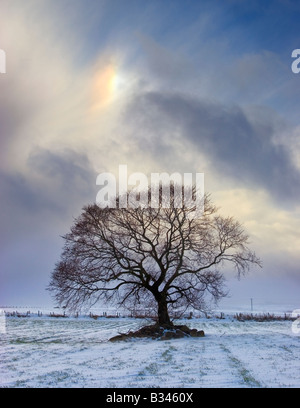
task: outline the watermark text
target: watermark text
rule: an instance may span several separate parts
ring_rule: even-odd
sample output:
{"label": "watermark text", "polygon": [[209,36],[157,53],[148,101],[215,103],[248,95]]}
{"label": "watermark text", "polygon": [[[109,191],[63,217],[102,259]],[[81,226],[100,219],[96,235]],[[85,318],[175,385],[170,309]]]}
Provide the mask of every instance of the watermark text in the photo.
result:
{"label": "watermark text", "polygon": [[292,53],[291,57],[296,59],[292,62],[291,68],[293,73],[298,74],[300,71],[300,49],[294,49],[292,52]]}
{"label": "watermark text", "polygon": [[4,50],[0,49],[0,74],[5,74],[6,72],[6,54]]}
{"label": "watermark text", "polygon": [[6,316],[4,310],[0,309],[0,334],[5,334],[6,332]]}
{"label": "watermark text", "polygon": [[165,172],[161,173],[151,173],[150,180],[144,173],[138,172],[134,172],[128,176],[127,165],[119,165],[118,184],[116,176],[112,173],[102,173],[97,176],[96,185],[101,187],[96,196],[96,203],[99,207],[120,208],[169,208],[172,206],[174,208],[185,208],[194,210],[194,216],[198,217],[202,215],[204,210],[204,173],[196,173],[193,178],[193,173],[184,173],[183,176],[177,172],[170,174]]}

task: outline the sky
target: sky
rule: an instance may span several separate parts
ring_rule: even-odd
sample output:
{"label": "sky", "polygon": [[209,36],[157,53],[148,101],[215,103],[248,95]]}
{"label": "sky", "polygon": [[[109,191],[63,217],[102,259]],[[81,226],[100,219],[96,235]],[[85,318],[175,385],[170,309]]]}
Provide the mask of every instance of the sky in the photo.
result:
{"label": "sky", "polygon": [[250,235],[251,247],[262,260],[263,268],[254,268],[240,280],[236,279],[234,271],[225,270],[230,294],[229,302],[238,305],[253,298],[254,302],[289,303],[300,308],[300,203],[300,75],[292,71],[292,50],[300,48],[300,2],[289,0],[257,1],[224,0],[50,0],[0,0],[0,48],[6,52],[6,73],[0,76],[0,306],[41,306],[54,304],[47,287],[52,270],[59,259],[63,243],[61,236],[67,232],[85,204],[95,202],[99,188],[96,184],[97,175],[103,172],[118,174],[118,165],[127,164],[129,173],[142,172],[148,175],[153,172],[205,173],[205,188],[222,214],[234,216]]}

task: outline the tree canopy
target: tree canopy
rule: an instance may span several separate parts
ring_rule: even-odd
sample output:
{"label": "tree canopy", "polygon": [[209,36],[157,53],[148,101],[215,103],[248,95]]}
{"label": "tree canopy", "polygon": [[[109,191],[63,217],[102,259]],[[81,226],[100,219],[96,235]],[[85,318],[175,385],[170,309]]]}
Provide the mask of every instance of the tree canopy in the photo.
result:
{"label": "tree canopy", "polygon": [[156,307],[158,322],[162,325],[171,325],[170,313],[172,309],[187,307],[203,310],[208,294],[216,301],[226,295],[222,270],[225,264],[231,264],[236,270],[238,275],[244,274],[252,264],[260,265],[260,260],[248,246],[248,237],[241,224],[232,217],[224,217],[218,214],[217,208],[213,205],[209,196],[205,194],[203,214],[199,217],[191,216],[195,209],[186,207],[176,208],[172,199],[169,207],[165,208],[161,205],[156,208],[101,208],[95,204],[85,206],[80,216],[75,220],[70,232],[64,236],[64,246],[60,260],[55,266],[49,287],[54,293],[59,304],[69,308],[77,308],[86,303],[91,304],[103,300],[133,307],[139,304],[145,307]]}

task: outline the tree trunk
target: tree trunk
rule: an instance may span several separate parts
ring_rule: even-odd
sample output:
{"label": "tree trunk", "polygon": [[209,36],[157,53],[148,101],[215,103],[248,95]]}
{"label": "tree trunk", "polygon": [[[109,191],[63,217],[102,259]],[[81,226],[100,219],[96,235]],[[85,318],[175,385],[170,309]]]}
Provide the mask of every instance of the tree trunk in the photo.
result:
{"label": "tree trunk", "polygon": [[158,321],[159,325],[165,327],[169,327],[173,325],[171,322],[168,312],[167,302],[165,298],[164,297],[157,300],[158,304]]}

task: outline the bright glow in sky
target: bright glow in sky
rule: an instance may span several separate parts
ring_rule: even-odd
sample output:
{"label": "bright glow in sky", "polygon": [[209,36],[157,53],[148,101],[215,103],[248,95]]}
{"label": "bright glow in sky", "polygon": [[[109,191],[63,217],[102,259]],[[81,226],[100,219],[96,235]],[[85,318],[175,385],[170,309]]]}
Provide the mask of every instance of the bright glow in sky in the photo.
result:
{"label": "bright glow in sky", "polygon": [[251,238],[252,247],[263,260],[263,269],[254,270],[240,282],[232,281],[233,271],[227,271],[233,302],[236,297],[246,301],[250,298],[294,303],[295,308],[300,308],[300,233],[300,101],[299,97],[300,75],[291,72],[292,51],[300,47],[299,26],[300,6],[298,1],[242,2],[235,0],[218,1],[146,0],[89,0],[2,0],[0,6],[0,48],[6,52],[6,74],[0,74],[0,180],[1,202],[0,225],[0,305],[40,305],[51,303],[50,295],[45,290],[53,267],[60,255],[62,244],[61,235],[65,234],[84,205],[95,200],[97,192],[96,177],[101,171],[117,174],[119,164],[127,164],[129,172],[205,173],[206,190],[223,213],[234,216],[243,223]]}
{"label": "bright glow in sky", "polygon": [[124,77],[121,72],[115,64],[110,63],[101,68],[95,72],[94,80],[92,82],[92,111],[97,111],[102,108],[106,106],[115,100],[119,97],[121,93],[125,83]]}

